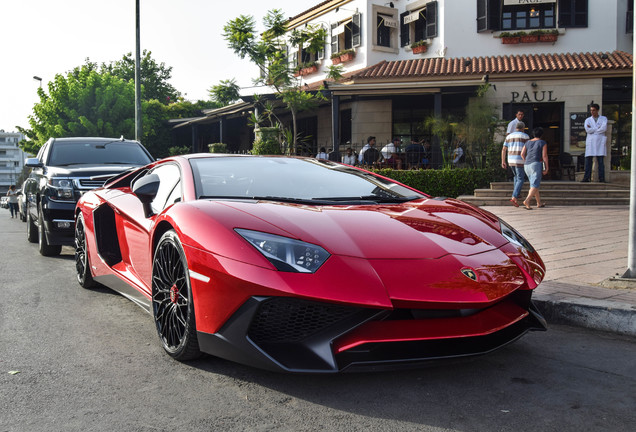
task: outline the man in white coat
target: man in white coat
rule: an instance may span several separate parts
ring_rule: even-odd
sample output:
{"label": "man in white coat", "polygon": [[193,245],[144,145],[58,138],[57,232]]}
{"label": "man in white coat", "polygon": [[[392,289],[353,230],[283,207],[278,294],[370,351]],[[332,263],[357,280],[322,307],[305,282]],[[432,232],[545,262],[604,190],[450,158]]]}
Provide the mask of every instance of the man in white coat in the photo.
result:
{"label": "man in white coat", "polygon": [[606,154],[606,143],[607,117],[599,115],[599,104],[590,104],[590,113],[592,115],[585,120],[584,126],[587,133],[585,157],[585,173],[582,182],[590,182],[592,172],[593,158],[597,157],[598,173],[599,182],[605,182],[605,176],[604,157]]}

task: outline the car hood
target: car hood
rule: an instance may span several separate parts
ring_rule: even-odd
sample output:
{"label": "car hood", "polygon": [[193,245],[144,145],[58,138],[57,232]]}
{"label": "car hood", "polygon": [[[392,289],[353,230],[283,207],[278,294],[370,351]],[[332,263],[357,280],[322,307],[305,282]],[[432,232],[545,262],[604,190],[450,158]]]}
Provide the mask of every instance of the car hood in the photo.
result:
{"label": "car hood", "polygon": [[284,235],[321,246],[332,254],[370,259],[436,259],[450,254],[467,256],[496,249],[507,242],[500,233],[496,217],[456,200],[423,199],[401,204],[340,206],[310,206],[275,202],[233,201],[201,202],[197,204],[200,209],[214,217],[218,204],[238,212],[235,218],[230,216],[226,220],[233,225],[229,228],[264,230],[270,224],[272,233]]}
{"label": "car hood", "polygon": [[110,176],[118,174],[132,168],[136,168],[139,166],[130,164],[122,165],[84,165],[79,164],[75,165],[71,165],[62,167],[52,166],[47,167],[47,175],[51,177],[82,177],[86,178],[93,177]]}

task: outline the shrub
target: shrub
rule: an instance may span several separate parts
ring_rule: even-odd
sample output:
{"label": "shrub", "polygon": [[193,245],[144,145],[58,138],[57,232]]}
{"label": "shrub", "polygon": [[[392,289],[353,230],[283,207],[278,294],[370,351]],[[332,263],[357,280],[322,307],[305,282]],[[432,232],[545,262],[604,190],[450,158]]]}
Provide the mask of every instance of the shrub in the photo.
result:
{"label": "shrub", "polygon": [[262,127],[254,130],[255,138],[251,152],[251,154],[260,155],[277,155],[281,154],[281,147],[279,137],[280,129],[277,127]]}
{"label": "shrub", "polygon": [[189,147],[185,146],[182,147],[176,146],[168,148],[168,152],[169,156],[175,156],[188,154],[192,151]]}
{"label": "shrub", "polygon": [[497,181],[505,181],[506,171],[502,169],[453,169],[431,170],[406,170],[380,169],[372,171],[378,174],[392,179],[426,193],[432,196],[451,197],[455,198],[461,195],[472,195],[475,189],[483,188],[489,186],[490,182]]}
{"label": "shrub", "polygon": [[208,144],[209,152],[212,153],[227,153],[227,144],[223,143],[211,143],[213,144]]}

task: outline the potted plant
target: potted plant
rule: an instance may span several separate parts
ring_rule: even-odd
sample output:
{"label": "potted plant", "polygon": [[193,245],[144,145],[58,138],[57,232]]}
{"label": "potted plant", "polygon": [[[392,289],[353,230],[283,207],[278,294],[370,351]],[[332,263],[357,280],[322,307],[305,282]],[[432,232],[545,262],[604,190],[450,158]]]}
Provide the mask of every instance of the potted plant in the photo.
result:
{"label": "potted plant", "polygon": [[340,52],[340,62],[343,63],[353,60],[355,56],[355,50],[353,49],[348,49]]}
{"label": "potted plant", "polygon": [[554,30],[550,30],[542,32],[543,33],[539,35],[539,41],[542,42],[556,42],[559,34],[559,31],[556,29],[552,29]]}
{"label": "potted plant", "polygon": [[538,42],[539,36],[536,32],[538,31],[533,31],[529,33],[523,32],[519,32],[518,34],[520,38],[520,42],[523,43],[534,43]]}
{"label": "potted plant", "polygon": [[317,72],[318,67],[316,62],[307,62],[299,65],[294,69],[294,76],[302,76],[309,75],[313,73]]}
{"label": "potted plant", "polygon": [[427,51],[427,43],[424,39],[419,41],[415,42],[410,46],[412,50],[413,54],[418,54],[423,53]]}
{"label": "potted plant", "polygon": [[520,41],[520,37],[515,33],[506,32],[502,32],[499,36],[502,40],[502,44],[518,44]]}
{"label": "potted plant", "polygon": [[331,60],[334,65],[337,65],[341,63],[341,61],[340,57],[341,53],[340,52],[336,52],[331,55]]}

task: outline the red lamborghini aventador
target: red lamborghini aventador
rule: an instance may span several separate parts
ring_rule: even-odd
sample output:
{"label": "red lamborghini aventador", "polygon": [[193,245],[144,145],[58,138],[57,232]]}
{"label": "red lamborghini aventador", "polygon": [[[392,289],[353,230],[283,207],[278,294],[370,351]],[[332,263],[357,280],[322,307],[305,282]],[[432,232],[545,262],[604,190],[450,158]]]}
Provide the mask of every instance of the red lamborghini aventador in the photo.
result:
{"label": "red lamborghini aventador", "polygon": [[356,168],[327,161],[303,158],[200,154],[165,159],[115,177],[104,187],[84,194],[77,204],[75,230],[77,279],[84,288],[100,283],[125,295],[151,313],[165,351],[178,360],[189,360],[202,352],[270,370],[302,372],[333,372],[362,367],[376,368],[415,364],[428,360],[485,353],[509,343],[529,330],[545,330],[545,322],[531,301],[532,292],[544,277],[545,266],[533,247],[508,224],[487,212],[453,199],[434,198],[399,183]]}

